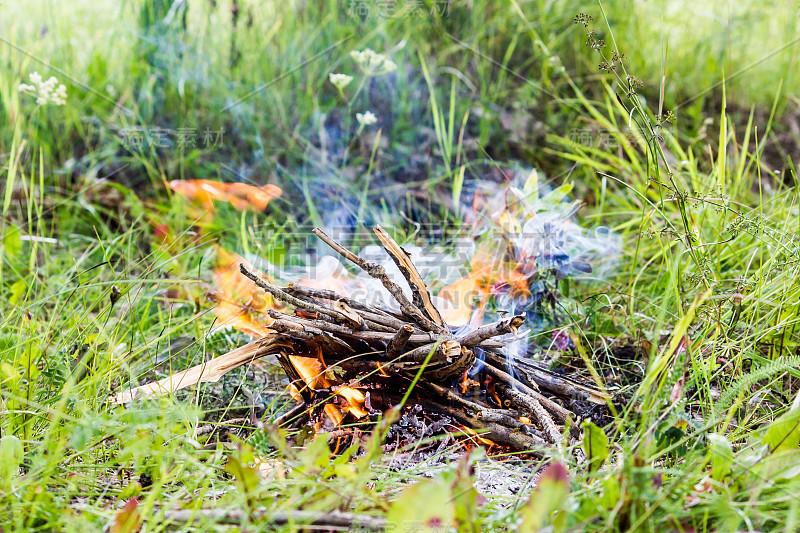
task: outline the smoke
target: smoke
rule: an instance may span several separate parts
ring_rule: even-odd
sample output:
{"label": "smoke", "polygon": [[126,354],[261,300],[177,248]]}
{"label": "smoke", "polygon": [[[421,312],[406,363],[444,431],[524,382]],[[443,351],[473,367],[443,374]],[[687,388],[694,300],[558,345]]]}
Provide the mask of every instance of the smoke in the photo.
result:
{"label": "smoke", "polygon": [[[561,280],[573,280],[578,290],[606,280],[614,273],[622,245],[621,237],[605,226],[587,227],[581,225],[575,215],[581,206],[569,196],[572,188],[568,183],[556,188],[543,184],[536,171],[517,171],[508,183],[477,180],[464,186],[470,193],[462,196],[472,203],[459,206],[465,223],[452,231],[444,231],[442,227],[418,225],[412,228],[414,244],[405,247],[429,288],[435,302],[450,326],[472,328],[504,316],[525,313],[526,322],[521,333],[525,338],[558,327],[563,317],[559,315],[558,304],[564,297],[558,292]],[[283,281],[336,290],[366,304],[397,309],[397,304],[380,282],[351,265],[345,265],[339,256],[319,242],[309,231],[305,234],[316,242],[307,241],[304,258],[293,262],[302,266],[278,267],[258,258],[251,258],[254,265]],[[334,205],[324,214],[329,224],[326,232],[366,259],[382,265],[390,278],[411,297],[410,290],[401,272],[382,248],[374,243],[370,232],[358,232],[352,210]],[[521,357],[528,352],[528,342],[522,341],[509,344],[504,350],[509,358]]]}

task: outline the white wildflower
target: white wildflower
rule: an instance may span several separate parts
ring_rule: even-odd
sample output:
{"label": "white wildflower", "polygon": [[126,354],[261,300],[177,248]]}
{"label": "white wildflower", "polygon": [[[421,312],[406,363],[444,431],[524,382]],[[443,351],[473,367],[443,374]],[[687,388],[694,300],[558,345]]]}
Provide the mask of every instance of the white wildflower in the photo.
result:
{"label": "white wildflower", "polygon": [[377,117],[370,111],[366,111],[363,113],[356,113],[356,118],[361,127],[368,126],[377,123]]}
{"label": "white wildflower", "polygon": [[378,76],[392,72],[397,69],[397,65],[383,54],[376,52],[368,48],[362,51],[356,50],[351,51],[351,56],[358,66],[360,70],[366,74],[372,76]]}
{"label": "white wildflower", "polygon": [[383,66],[384,72],[389,73],[393,72],[397,69],[397,65],[394,62],[387,58],[384,62]]}
{"label": "white wildflower", "polygon": [[348,84],[352,82],[353,77],[345,74],[337,73],[330,73],[329,77],[329,81],[341,92]]}
{"label": "white wildflower", "polygon": [[59,84],[55,77],[51,77],[44,81],[39,73],[35,71],[28,76],[32,84],[19,83],[18,88],[18,92],[30,94],[35,97],[37,105],[46,105],[50,104],[58,106],[66,104],[67,94],[65,84]]}

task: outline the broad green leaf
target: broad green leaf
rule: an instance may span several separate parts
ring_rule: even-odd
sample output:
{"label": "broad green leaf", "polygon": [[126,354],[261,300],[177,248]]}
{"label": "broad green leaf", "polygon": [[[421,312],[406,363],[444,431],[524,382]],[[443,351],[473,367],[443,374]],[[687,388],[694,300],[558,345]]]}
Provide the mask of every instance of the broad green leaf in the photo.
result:
{"label": "broad green leaf", "polygon": [[3,361],[0,365],[0,384],[7,386],[7,387],[12,385],[18,381],[21,377],[20,373],[16,369],[12,364]]}
{"label": "broad green leaf", "polygon": [[142,492],[142,486],[140,482],[136,480],[129,483],[125,488],[123,488],[119,495],[119,499],[128,499],[138,497]]}
{"label": "broad green leaf", "polygon": [[725,478],[730,472],[733,461],[733,451],[730,443],[725,436],[711,433],[708,437],[710,445],[710,450],[712,470],[712,478],[719,481]]}
{"label": "broad green leaf", "polygon": [[618,503],[620,496],[620,484],[617,476],[612,476],[602,480],[602,493],[599,498],[598,503],[603,506],[604,509],[613,509]]}
{"label": "broad green leaf", "polygon": [[544,196],[542,200],[545,204],[554,205],[560,204],[564,198],[568,196],[572,190],[575,185],[571,182],[565,182],[559,187],[551,191]]}
{"label": "broad green leaf", "polygon": [[464,454],[460,460],[454,472],[454,476],[452,486],[452,500],[454,504],[455,519],[458,531],[465,533],[477,533],[480,529],[477,519],[477,513],[479,502],[479,495],[473,484],[473,456],[470,454]]}
{"label": "broad green leaf", "polygon": [[532,533],[540,531],[547,526],[552,526],[552,531],[562,531],[565,527],[566,515],[562,512],[569,494],[569,481],[566,469],[561,462],[555,462],[546,468],[539,478],[537,486],[522,509],[522,521],[519,527],[520,533]]}
{"label": "broad green leaf", "polygon": [[239,486],[243,494],[250,494],[258,487],[259,479],[257,470],[253,467],[244,465],[236,456],[230,457],[224,470],[236,478]]}
{"label": "broad green leaf", "polygon": [[771,454],[758,460],[752,467],[747,470],[747,474],[753,477],[754,482],[766,479],[776,482],[784,480],[795,480],[800,474],[800,450],[794,449]]}
{"label": "broad green leaf", "polygon": [[387,517],[392,533],[417,533],[450,530],[455,514],[451,488],[449,484],[441,477],[421,481],[404,490],[392,504]]}
{"label": "broad green leaf", "polygon": [[26,290],[26,285],[24,280],[20,279],[11,285],[10,290],[9,302],[13,305],[20,303],[21,299],[25,294]]}
{"label": "broad green leaf", "polygon": [[0,438],[0,477],[4,482],[9,480],[18,474],[19,467],[24,459],[24,451],[22,443],[16,436],[11,435],[7,435]]}
{"label": "broad green leaf", "polygon": [[307,444],[305,449],[297,455],[301,463],[297,468],[298,472],[302,472],[305,475],[325,470],[330,465],[330,449],[325,438],[316,438]]}
{"label": "broad green leaf", "polygon": [[583,432],[582,448],[586,454],[589,465],[590,472],[598,470],[607,459],[609,446],[608,439],[603,430],[587,419],[581,425]]}
{"label": "broad green leaf", "polygon": [[12,257],[16,256],[21,252],[22,248],[21,232],[15,225],[7,223],[3,232],[2,239],[2,243],[4,251],[8,256]]}
{"label": "broad green leaf", "polygon": [[791,411],[781,416],[773,423],[768,428],[762,440],[764,444],[768,445],[772,452],[797,449],[800,444],[800,411]]}
{"label": "broad green leaf", "polygon": [[538,199],[539,191],[539,178],[538,173],[536,169],[532,169],[525,181],[523,185],[523,193],[525,198],[529,201],[535,201]]}

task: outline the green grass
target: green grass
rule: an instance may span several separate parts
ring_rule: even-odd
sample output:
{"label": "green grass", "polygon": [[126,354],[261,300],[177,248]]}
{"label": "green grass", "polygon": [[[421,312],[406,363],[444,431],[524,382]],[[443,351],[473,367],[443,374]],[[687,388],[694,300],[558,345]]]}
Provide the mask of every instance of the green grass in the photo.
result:
{"label": "green grass", "polygon": [[[607,6],[585,6],[610,55],[616,41],[628,71],[647,84],[629,99],[624,75],[601,74],[573,8],[557,2],[457,2],[446,15],[357,19],[342,2],[242,4],[234,31],[229,3],[195,3],[165,24],[169,3],[152,2],[3,4],[0,55],[0,152],[3,162],[0,281],[0,520],[4,531],[100,529],[124,520],[121,507],[135,497],[148,532],[169,529],[168,511],[216,508],[242,511],[240,529],[263,527],[254,511],[340,510],[395,519],[443,509],[454,514],[461,530],[514,528],[521,517],[529,531],[550,523],[555,530],[656,531],[797,530],[798,516],[800,313],[798,193],[791,160],[777,178],[765,156],[796,87],[793,47],[757,62],[794,38],[795,7],[735,6],[691,14],[682,1],[659,7],[630,1]],[[615,274],[598,286],[567,279],[558,296],[575,349],[556,362],[618,385],[622,398],[605,430],[611,443],[608,458],[600,469],[577,465],[571,453],[547,450],[547,460],[565,464],[570,480],[548,482],[528,503],[535,464],[513,463],[529,485],[517,495],[491,495],[479,506],[468,463],[452,464],[428,480],[426,462],[398,471],[380,452],[377,436],[359,456],[353,448],[333,455],[323,438],[294,449],[268,424],[291,401],[274,373],[255,367],[234,371],[219,382],[122,409],[107,399],[122,387],[164,376],[246,343],[245,336],[217,326],[207,292],[213,288],[214,245],[278,261],[306,242],[296,228],[347,220],[365,234],[371,224],[398,225],[399,213],[418,221],[459,228],[469,204],[469,185],[521,166],[539,168],[544,183],[572,182],[583,226],[609,226],[625,243]],[[285,192],[262,213],[242,213],[222,204],[210,222],[165,186],[170,180],[195,178],[278,184]],[[171,145],[126,147],[122,132],[134,127],[225,131],[220,147]],[[68,85],[66,106],[40,106],[16,88],[35,69]],[[361,74],[348,53],[368,47],[387,54],[398,65],[395,73],[371,77]],[[251,417],[256,402],[264,425],[252,433],[237,422],[228,437],[207,430],[224,421]],[[659,101],[669,111],[700,92],[700,96],[677,110],[677,124],[658,127]],[[640,350],[638,361],[620,360],[614,346],[625,341]],[[198,513],[185,530],[215,530],[214,519]],[[327,80],[332,71],[355,76],[340,94]],[[265,475],[255,473],[254,456],[282,465]],[[359,129],[354,114],[370,109],[379,123]],[[471,458],[479,468],[499,468],[477,455]],[[754,63],[759,63],[722,86],[718,83]],[[587,143],[574,136],[576,129],[592,132]]]}

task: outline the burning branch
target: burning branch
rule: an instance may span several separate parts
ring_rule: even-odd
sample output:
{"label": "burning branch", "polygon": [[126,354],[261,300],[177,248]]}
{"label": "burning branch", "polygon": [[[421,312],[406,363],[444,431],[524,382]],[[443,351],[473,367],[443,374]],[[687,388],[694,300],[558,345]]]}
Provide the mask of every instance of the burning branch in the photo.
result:
{"label": "burning branch", "polygon": [[[545,396],[538,387],[563,398],[576,394],[604,402],[608,398],[592,388],[557,377],[526,362],[508,361],[497,349],[524,324],[525,315],[517,315],[456,335],[443,319],[410,256],[380,227],[373,229],[384,248],[400,270],[411,289],[411,299],[388,276],[383,267],[358,256],[317,228],[313,232],[333,249],[383,284],[398,304],[400,311],[364,304],[331,290],[316,289],[294,284],[282,288],[265,280],[241,262],[239,271],[276,300],[294,307],[294,311],[266,310],[272,321],[265,337],[202,365],[116,396],[117,404],[160,393],[168,393],[202,381],[213,381],[231,369],[264,355],[274,353],[302,403],[280,419],[278,423],[319,418],[323,412],[338,426],[347,416],[357,420],[397,406],[418,373],[417,388],[408,399],[426,409],[428,414],[451,418],[465,426],[465,431],[478,438],[527,452],[548,445],[563,446],[563,427],[575,416],[555,399]],[[471,396],[465,396],[468,371],[485,377],[483,390]],[[485,354],[485,360],[475,365],[477,352]],[[513,370],[503,370],[513,364]]]}

